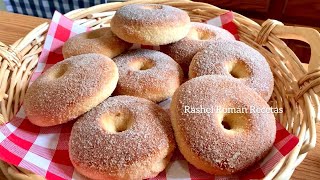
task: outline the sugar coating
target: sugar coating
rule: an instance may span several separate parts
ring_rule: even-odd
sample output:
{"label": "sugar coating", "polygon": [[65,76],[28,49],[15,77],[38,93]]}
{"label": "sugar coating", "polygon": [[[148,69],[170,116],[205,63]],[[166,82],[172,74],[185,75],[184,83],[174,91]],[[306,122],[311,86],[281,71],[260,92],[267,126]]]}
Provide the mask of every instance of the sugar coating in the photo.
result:
{"label": "sugar coating", "polygon": [[86,54],[84,55],[74,56],[57,63],[50,68],[37,79],[28,89],[24,102],[26,113],[30,121],[40,126],[50,126],[63,123],[73,119],[84,113],[101,102],[111,94],[115,87],[118,77],[118,71],[114,62],[109,58],[105,56],[97,54]]}
{"label": "sugar coating", "polygon": [[147,26],[163,24],[165,23],[167,25],[174,26],[181,23],[186,23],[190,22],[190,20],[188,14],[184,11],[180,9],[170,6],[166,5],[154,4],[131,4],[129,5],[123,6],[122,8],[118,9],[115,15],[116,16],[128,25],[134,25]]}
{"label": "sugar coating", "polygon": [[110,27],[104,27],[106,28],[97,29],[92,31],[81,33],[72,37],[66,42],[64,44],[62,50],[64,58],[68,58],[72,56],[90,53],[97,53],[102,54],[110,58],[112,58],[118,55],[128,49],[132,46],[132,44],[124,41],[119,38],[114,34],[112,32]]}
{"label": "sugar coating", "polygon": [[[151,167],[167,155],[173,152],[175,145],[173,131],[170,122],[169,116],[161,107],[156,104],[144,99],[130,96],[115,96],[109,98],[78,119],[72,129],[69,145],[69,152],[72,163],[76,166],[86,170],[86,174],[95,174],[100,178],[107,177],[121,179],[125,177],[129,174],[133,175],[137,173],[142,172]],[[129,114],[132,124],[127,130],[116,133],[111,133],[105,130],[101,124],[104,115],[113,115],[117,113],[124,113]]]}
{"label": "sugar coating", "polygon": [[[248,77],[237,79],[254,90],[259,94],[267,101],[269,100],[273,91],[274,82],[272,72],[267,61],[259,52],[247,45],[239,41],[225,41],[221,40],[210,43],[210,45],[201,51],[196,54],[193,58],[189,71],[189,77],[192,78],[204,75],[225,75],[231,77],[230,70],[234,68],[240,64],[243,64],[243,68],[239,68],[238,71],[244,71],[249,75]],[[231,67],[233,63],[235,67]]]}
{"label": "sugar coating", "polygon": [[[239,107],[248,108],[251,106],[258,108],[269,108],[268,104],[255,92],[241,83],[225,76],[214,75],[206,75],[189,80],[180,86],[174,94],[170,110],[171,114],[173,127],[176,135],[176,139],[180,150],[184,155],[187,160],[197,167],[201,169],[206,166],[210,169],[215,169],[220,174],[229,174],[237,172],[247,168],[265,156],[269,151],[272,146],[275,139],[276,129],[275,119],[272,113],[251,113],[246,114],[246,120],[240,125],[236,125],[234,129],[228,130],[224,129],[221,123],[224,113],[200,113],[198,114],[186,113],[184,107],[214,107],[221,106],[225,108],[235,108]],[[194,161],[195,156],[198,162]]]}
{"label": "sugar coating", "polygon": [[[171,58],[165,54],[154,50],[141,49],[132,51],[114,58],[115,63],[116,63],[119,70],[119,80],[118,85],[116,89],[116,94],[129,95],[141,97],[154,101],[158,102],[164,100],[173,95],[174,91],[178,88],[182,81],[183,75],[182,71],[179,65]],[[138,70],[133,68],[131,64],[138,63],[142,63],[147,61],[154,65],[150,69],[142,70]]]}
{"label": "sugar coating", "polygon": [[139,44],[148,45],[162,45],[167,44],[178,41],[186,36],[190,28],[190,18],[187,12],[180,9],[165,5],[155,4],[131,4],[122,7],[118,9],[111,21],[110,24],[112,32],[116,34],[120,38],[128,42]]}
{"label": "sugar coating", "polygon": [[201,50],[209,45],[213,41],[220,39],[235,40],[234,36],[226,30],[218,27],[207,24],[195,22],[192,22],[190,30],[186,37],[177,42],[162,46],[161,47],[161,51],[173,58],[182,68],[186,76],[188,75],[189,66],[191,62],[194,55]]}

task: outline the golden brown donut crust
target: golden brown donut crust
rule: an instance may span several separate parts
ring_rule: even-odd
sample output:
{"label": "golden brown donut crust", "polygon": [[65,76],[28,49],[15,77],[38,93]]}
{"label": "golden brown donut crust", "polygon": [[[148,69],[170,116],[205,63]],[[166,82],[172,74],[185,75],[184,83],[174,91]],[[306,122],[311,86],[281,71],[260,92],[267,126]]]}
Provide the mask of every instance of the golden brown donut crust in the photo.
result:
{"label": "golden brown donut crust", "polygon": [[[188,161],[196,167],[210,174],[223,175],[227,175],[235,173],[245,169],[254,164],[264,157],[269,151],[274,143],[276,132],[276,126],[275,119],[272,113],[256,113],[252,112],[236,114],[224,114],[223,112],[209,113],[187,113],[190,111],[185,111],[186,106],[198,108],[200,107],[207,108],[216,107],[220,106],[224,108],[249,108],[253,106],[258,109],[269,108],[268,104],[255,92],[241,83],[225,76],[213,75],[207,75],[192,79],[181,85],[175,93],[172,100],[170,109],[173,128],[178,146],[181,152]],[[228,122],[230,126],[230,130],[224,128],[222,121]]]}
{"label": "golden brown donut crust", "polygon": [[98,54],[86,54],[84,55],[74,56],[57,63],[42,74],[39,78],[34,81],[28,89],[24,101],[24,106],[26,114],[31,123],[40,126],[52,126],[65,123],[76,118],[102,102],[105,98],[109,97],[115,88],[118,80],[118,70],[116,64],[108,57]]}
{"label": "golden brown donut crust", "polygon": [[226,41],[220,40],[211,43],[210,45],[195,55],[190,65],[189,74],[189,78],[192,78],[204,75],[225,75],[237,79],[246,85],[254,90],[262,97],[267,101],[269,100],[272,94],[274,85],[274,80],[272,72],[268,63],[264,57],[257,51],[244,43],[237,41]]}
{"label": "golden brown donut crust", "polygon": [[109,98],[93,109],[81,117],[73,126],[69,143],[69,155],[72,163],[77,170],[82,174],[93,179],[119,179],[128,180],[145,179],[154,177],[166,167],[175,148],[175,142],[169,116],[160,106],[148,100],[141,98],[129,96],[115,96]]}
{"label": "golden brown donut crust", "polygon": [[116,56],[129,49],[132,45],[132,44],[124,41],[119,38],[114,34],[112,32],[109,26],[104,28],[98,29],[76,35],[72,37],[65,42],[63,46],[62,51],[64,58],[68,58],[72,56],[90,53],[97,53],[102,54],[110,58],[112,58]]}
{"label": "golden brown donut crust", "polygon": [[182,82],[183,78],[183,73],[179,65],[171,58],[165,54],[154,50],[139,49],[137,50],[130,51],[127,53],[114,58],[114,60],[118,67],[119,71],[119,81],[116,89],[115,94],[135,96],[145,98],[155,102],[159,102],[168,98],[172,96],[174,92],[179,86]]}
{"label": "golden brown donut crust", "polygon": [[201,50],[209,45],[213,41],[220,39],[235,40],[234,36],[226,30],[218,27],[207,24],[196,22],[191,22],[191,27],[186,37],[177,42],[171,44],[160,46],[161,51],[173,58],[182,68],[186,76],[188,75],[189,66],[191,62],[194,55]]}
{"label": "golden brown donut crust", "polygon": [[187,13],[180,9],[165,5],[157,4],[132,4],[121,7],[116,13],[112,19],[110,24],[111,26],[111,30],[120,38],[128,42],[146,45],[162,45],[171,43],[179,40],[185,37],[189,31],[190,25],[190,19]]}

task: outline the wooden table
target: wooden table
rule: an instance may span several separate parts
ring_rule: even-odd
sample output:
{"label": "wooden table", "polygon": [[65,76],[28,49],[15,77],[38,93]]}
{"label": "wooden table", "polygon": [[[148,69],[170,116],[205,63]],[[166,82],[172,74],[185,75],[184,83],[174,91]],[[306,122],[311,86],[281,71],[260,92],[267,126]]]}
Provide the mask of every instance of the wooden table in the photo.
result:
{"label": "wooden table", "polygon": [[[34,17],[15,14],[0,11],[0,41],[6,44],[11,44],[20,38],[25,36],[31,30],[42,23],[48,21],[47,19],[38,18]],[[310,152],[308,154],[305,160],[298,167],[293,174],[292,179],[309,179],[307,180],[313,179],[317,180],[320,179],[320,143],[318,143],[316,147]],[[320,139],[320,125],[318,122],[317,127],[317,139]]]}

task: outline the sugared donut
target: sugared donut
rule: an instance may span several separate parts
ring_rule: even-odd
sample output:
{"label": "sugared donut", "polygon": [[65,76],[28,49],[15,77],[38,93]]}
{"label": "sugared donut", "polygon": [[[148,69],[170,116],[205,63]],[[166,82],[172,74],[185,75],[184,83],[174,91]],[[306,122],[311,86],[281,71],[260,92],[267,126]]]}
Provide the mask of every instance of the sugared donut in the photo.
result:
{"label": "sugared donut", "polygon": [[189,78],[192,78],[204,75],[225,75],[237,79],[254,90],[267,101],[269,100],[273,91],[274,81],[272,73],[267,61],[259,52],[247,45],[239,41],[224,41],[220,40],[212,43],[206,48],[199,52],[194,56],[189,69]]}
{"label": "sugared donut", "polygon": [[233,35],[224,29],[207,24],[195,22],[191,22],[191,28],[189,32],[186,37],[179,41],[171,44],[161,46],[161,51],[165,53],[174,59],[182,68],[187,77],[188,74],[189,66],[191,62],[194,55],[198,52],[204,48],[208,46],[209,43],[218,39],[224,39],[233,40],[235,39]]}
{"label": "sugared donut", "polygon": [[62,51],[64,58],[68,58],[72,56],[90,53],[97,53],[102,54],[110,58],[112,58],[120,54],[131,47],[133,45],[132,44],[124,41],[119,38],[114,34],[112,32],[109,26],[105,28],[103,28],[82,33],[74,36],[69,39],[65,42],[63,46]]}
{"label": "sugared donut", "polygon": [[64,123],[74,119],[86,112],[100,103],[105,99],[111,95],[115,88],[118,80],[118,70],[116,64],[109,58],[105,56],[97,54],[86,54],[84,55],[74,56],[57,63],[42,74],[39,78],[34,81],[28,89],[24,101],[24,106],[26,114],[31,123],[40,126],[52,126]]}
{"label": "sugared donut", "polygon": [[270,150],[275,140],[276,130],[276,126],[275,119],[268,105],[258,94],[248,87],[233,79],[225,76],[213,75],[207,75],[192,79],[183,84],[178,88],[173,97],[170,108],[172,124],[179,149],[186,159],[197,168],[211,174],[222,175],[227,175],[235,173],[245,169],[254,164],[264,157]]}
{"label": "sugared donut", "polygon": [[69,155],[72,163],[78,172],[92,179],[111,179],[128,180],[145,179],[154,177],[165,168],[169,162],[175,147],[175,142],[169,116],[160,106],[148,100],[141,98],[129,96],[115,96],[109,98],[93,109],[81,117],[73,126],[69,143]]}
{"label": "sugared donut", "polygon": [[186,12],[177,8],[165,5],[157,4],[132,4],[121,7],[114,16],[111,21],[111,30],[120,38],[128,42],[146,45],[162,45],[171,43],[180,40],[186,36],[190,28],[190,18]]}
{"label": "sugared donut", "polygon": [[128,95],[140,97],[148,99],[155,102],[159,102],[168,98],[172,96],[175,90],[178,88],[182,81],[183,73],[179,65],[171,58],[165,54],[154,50],[140,49],[126,53],[114,58],[114,60],[118,67],[119,71],[119,81],[116,89],[114,94],[123,95]]}

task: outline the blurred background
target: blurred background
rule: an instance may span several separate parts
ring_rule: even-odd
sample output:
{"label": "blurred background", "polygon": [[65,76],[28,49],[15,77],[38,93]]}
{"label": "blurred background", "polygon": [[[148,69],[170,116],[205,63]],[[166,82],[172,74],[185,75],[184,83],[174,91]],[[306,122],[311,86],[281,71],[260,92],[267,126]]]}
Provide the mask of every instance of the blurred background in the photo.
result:
{"label": "blurred background", "polygon": [[81,8],[85,8],[96,5],[109,2],[120,2],[124,0],[0,0],[0,10],[8,10],[6,11],[22,14],[46,18],[51,18],[53,14],[54,11],[56,10],[64,14],[72,10]]}
{"label": "blurred background", "polygon": [[[263,20],[270,18],[289,23],[299,24],[320,27],[320,0],[193,0],[195,1],[204,2],[215,5],[222,8],[232,10],[248,17]],[[12,12],[28,15],[31,15],[39,17],[50,18],[55,9],[62,13],[66,13],[72,10],[80,8],[84,8],[104,3],[126,1],[124,0],[0,0],[0,10],[6,10]]]}

